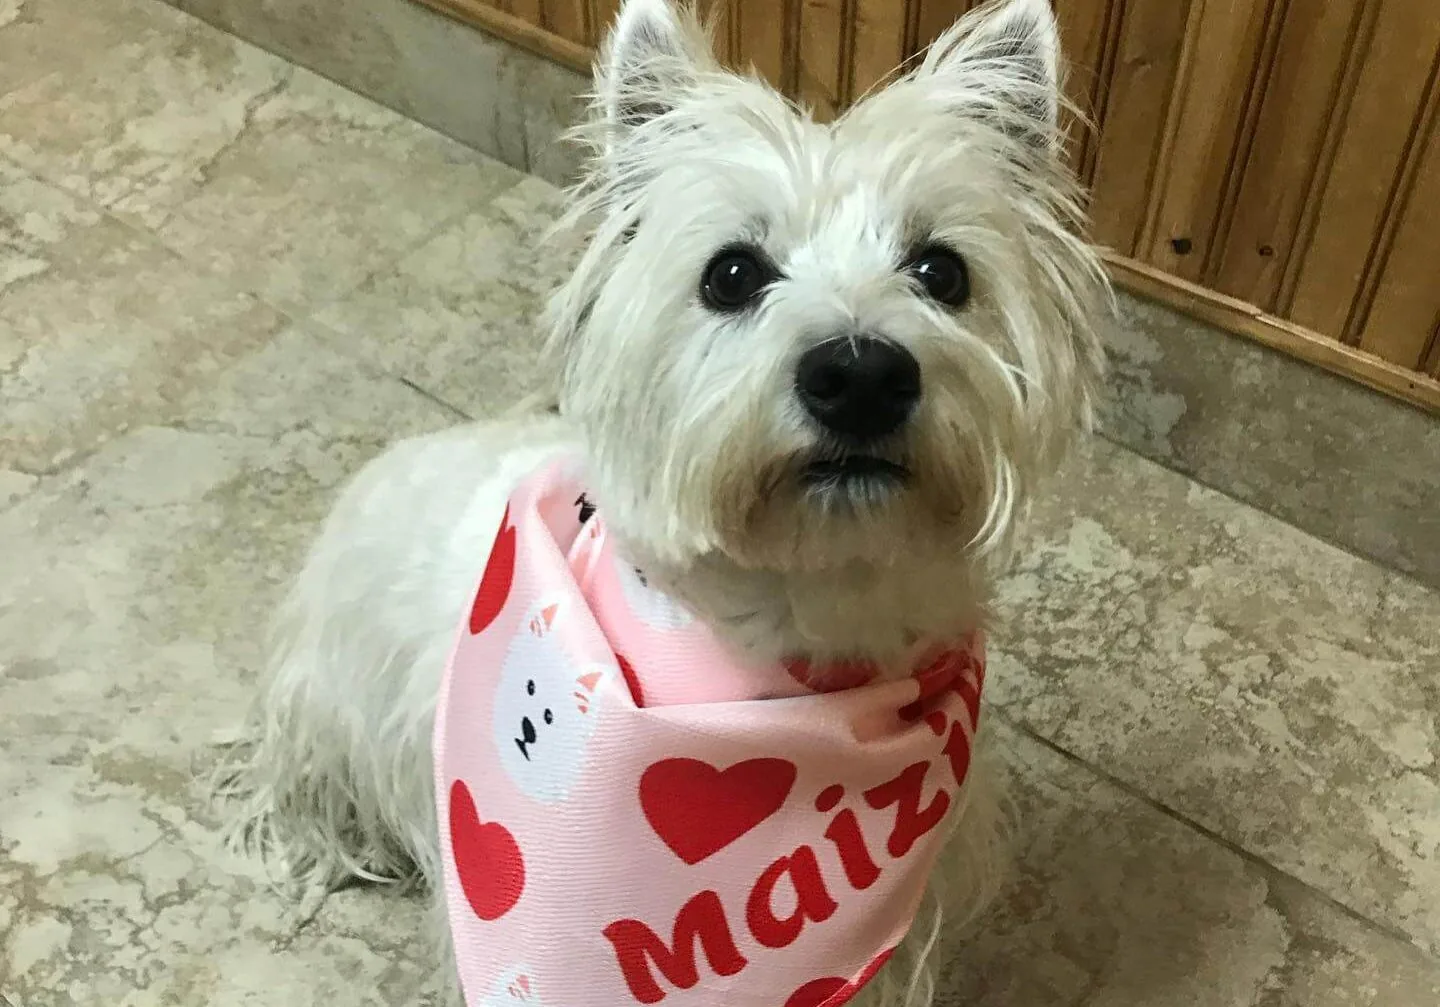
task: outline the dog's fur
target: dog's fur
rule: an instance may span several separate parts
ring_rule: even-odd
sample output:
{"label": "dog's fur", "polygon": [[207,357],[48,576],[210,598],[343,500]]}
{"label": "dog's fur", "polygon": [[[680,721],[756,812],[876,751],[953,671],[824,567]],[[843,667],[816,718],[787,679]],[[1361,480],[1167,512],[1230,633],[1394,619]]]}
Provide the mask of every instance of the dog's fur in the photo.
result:
{"label": "dog's fur", "polygon": [[[585,133],[596,153],[571,215],[590,243],[546,319],[559,380],[560,416],[476,425],[402,443],[368,466],[340,498],[278,618],[272,674],[224,788],[239,800],[235,838],[295,878],[325,888],[350,877],[417,881],[442,891],[430,753],[433,713],[448,652],[512,486],[549,456],[579,451],[589,462],[593,495],[629,557],[737,649],[757,659],[865,657],[900,675],[920,647],[956,639],[983,623],[991,589],[1031,495],[1087,420],[1101,362],[1095,330],[1110,301],[1095,254],[1079,237],[1077,194],[1059,156],[1057,31],[1047,0],[1003,0],[965,19],[931,48],[920,66],[829,125],[818,124],[757,79],[721,70],[696,19],[661,0],[628,0],[599,65],[594,119]],[[793,390],[798,355],[825,339],[872,334],[907,348],[922,367],[924,396],[905,428],[869,450],[906,466],[908,481],[806,481],[806,466],[851,451],[808,419]],[[929,1004],[933,991],[932,949],[939,925],[977,912],[996,875],[993,859],[1001,816],[978,770],[923,916],[899,955],[861,997],[862,1004]],[[711,256],[742,239],[764,250],[781,274],[752,309],[726,315],[707,308],[696,292]],[[970,302],[954,311],[932,302],[904,268],[915,248],[940,243],[963,256],[974,284]]]}

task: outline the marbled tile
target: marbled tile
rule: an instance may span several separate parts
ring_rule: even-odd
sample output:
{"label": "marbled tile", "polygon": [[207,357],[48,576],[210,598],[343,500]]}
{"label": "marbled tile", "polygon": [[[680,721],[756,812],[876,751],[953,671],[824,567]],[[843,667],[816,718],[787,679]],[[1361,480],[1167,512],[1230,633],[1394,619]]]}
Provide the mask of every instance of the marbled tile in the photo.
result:
{"label": "marbled tile", "polygon": [[994,634],[997,675],[992,697],[1024,723],[1188,817],[1423,945],[1440,945],[1440,595],[1122,450],[1097,442],[1069,470],[1036,513],[1037,542],[1004,592],[1004,626]]}
{"label": "marbled tile", "polygon": [[1159,461],[1327,539],[1440,586],[1440,465],[1440,419],[1245,339],[1237,338],[1148,302],[1122,296],[1122,318],[1108,338],[1114,372],[1103,425],[1107,435]]}
{"label": "marbled tile", "polygon": [[194,183],[247,127],[250,115],[288,81],[294,69],[286,63],[151,0],[26,0],[36,13],[0,30],[0,63],[10,54],[10,71],[19,84],[0,97],[0,153],[39,175],[99,204],[150,222],[162,217],[185,187]]}
{"label": "marbled tile", "polygon": [[559,139],[580,116],[579,96],[590,87],[587,76],[526,53],[409,0],[290,0],[284,3],[256,3],[251,0],[172,0],[178,7],[352,88],[503,162],[562,185],[574,176],[579,154]]}
{"label": "marbled tile", "polygon": [[65,239],[78,230],[92,227],[101,221],[101,213],[61,190],[41,181],[8,162],[0,160],[0,296],[10,287],[33,279],[52,270],[57,259],[64,257]]}
{"label": "marbled tile", "polygon": [[439,228],[520,181],[523,175],[306,71],[296,70],[288,84],[251,114],[246,132],[206,169],[204,178],[185,192],[158,232],[165,243],[281,307],[300,311],[343,294],[429,237]]}
{"label": "marbled tile", "polygon": [[561,241],[547,243],[542,240],[558,213],[562,197],[550,184],[530,178],[483,208],[466,216],[401,261],[395,269],[373,277],[357,291],[318,312],[315,319],[340,333],[340,342],[366,362],[410,380],[447,403],[472,416],[492,415],[527,391],[536,391],[543,334],[537,318],[550,291],[564,278],[575,250]]}
{"label": "marbled tile", "polygon": [[[279,307],[297,310],[347,291],[376,269],[403,254],[440,226],[519,180],[519,174],[445,137],[161,4],[124,0],[135,5],[141,40],[99,49],[81,73],[47,75],[5,97],[0,123],[0,151],[28,169],[108,209],[121,219],[156,233],[181,255]],[[86,23],[88,8],[70,20]]]}
{"label": "marbled tile", "polygon": [[254,691],[264,624],[341,480],[394,438],[450,424],[451,414],[398,382],[371,373],[294,327],[178,397],[174,421],[136,427],[0,514],[0,538],[9,550],[0,571],[0,990],[24,1007],[177,1004],[409,1003],[433,976],[418,904],[357,890],[332,899],[321,919],[296,935],[292,908],[260,885],[255,866],[223,856],[194,771],[206,761],[207,740],[237,724]]}
{"label": "marbled tile", "polygon": [[996,719],[991,722],[991,738],[1003,755],[1015,808],[1016,863],[997,907],[966,934],[952,937],[944,951],[950,962],[937,1002],[942,1007],[1350,1007],[1411,1007],[1440,1002],[1440,963],[1403,941],[1351,917],[1318,893],[1209,839]]}
{"label": "marbled tile", "polygon": [[[36,271],[0,290],[0,422],[6,434],[0,441],[0,466],[37,476],[56,472],[127,428],[164,421],[174,414],[176,397],[201,379],[271,338],[284,322],[283,317],[249,295],[234,293],[211,277],[199,273],[157,242],[105,216],[48,214],[50,191],[38,187],[31,211],[20,216],[36,231],[69,231],[47,245],[30,240]],[[24,190],[10,189],[8,198]]]}
{"label": "marbled tile", "polygon": [[108,53],[132,52],[171,30],[183,20],[172,12],[147,10],[153,5],[146,0],[0,0],[0,123],[8,116],[6,96],[23,86],[45,78],[75,79],[89,72],[97,59]]}

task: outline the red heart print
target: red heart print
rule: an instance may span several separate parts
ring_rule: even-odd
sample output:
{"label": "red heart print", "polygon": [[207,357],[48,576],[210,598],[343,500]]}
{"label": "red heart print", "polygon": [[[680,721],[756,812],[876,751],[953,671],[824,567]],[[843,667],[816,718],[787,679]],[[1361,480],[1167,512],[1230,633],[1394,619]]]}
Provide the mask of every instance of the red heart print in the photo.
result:
{"label": "red heart print", "polygon": [[517,531],[510,521],[510,512],[507,506],[472,607],[469,623],[471,635],[477,635],[489,627],[499,615],[508,599],[514,576],[517,546]]}
{"label": "red heart print", "polygon": [[869,983],[892,956],[894,949],[888,949],[872,960],[854,981],[831,977],[814,980],[797,989],[786,1001],[785,1007],[840,1007],[855,997],[865,985]]}
{"label": "red heart print", "polygon": [[783,805],[795,782],[798,771],[793,763],[779,758],[762,758],[740,762],[722,771],[700,760],[677,758],[654,763],[643,772],[638,792],[644,813],[656,835],[685,863],[693,866],[732,844],[776,813]]}
{"label": "red heart print", "polygon": [[879,673],[879,669],[873,662],[860,660],[838,661],[814,667],[809,660],[802,658],[788,658],[783,661],[786,670],[797,682],[818,693],[832,693],[860,687],[872,681]]}
{"label": "red heart print", "polygon": [[462,889],[472,909],[481,920],[493,921],[502,917],[514,907],[523,892],[525,880],[525,868],[521,852],[511,832],[499,823],[482,823],[469,789],[463,781],[455,780],[450,791],[449,819],[453,856]]}

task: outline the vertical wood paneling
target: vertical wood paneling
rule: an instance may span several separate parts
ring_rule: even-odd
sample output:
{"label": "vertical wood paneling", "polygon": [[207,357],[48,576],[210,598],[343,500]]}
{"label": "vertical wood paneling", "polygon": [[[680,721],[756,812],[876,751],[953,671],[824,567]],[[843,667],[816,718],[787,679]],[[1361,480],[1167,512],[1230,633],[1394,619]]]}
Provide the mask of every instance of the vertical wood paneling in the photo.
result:
{"label": "vertical wood paneling", "polygon": [[854,20],[848,96],[851,101],[858,100],[886,79],[907,57],[908,14],[899,8],[906,6],[894,0],[854,0]]}
{"label": "vertical wood paneling", "polygon": [[1293,320],[1324,333],[1347,333],[1365,274],[1388,211],[1394,206],[1396,188],[1406,151],[1412,149],[1421,102],[1440,47],[1440,14],[1432,0],[1392,0],[1381,5],[1327,182],[1318,202],[1314,234],[1299,265],[1294,293],[1284,312]]}
{"label": "vertical wood paneling", "polygon": [[981,5],[981,0],[912,0],[917,10],[912,14],[916,42],[915,51],[921,51],[934,41],[970,10]]}
{"label": "vertical wood paneling", "polygon": [[541,23],[544,28],[565,39],[583,45],[590,44],[588,0],[541,0],[540,5]]}
{"label": "vertical wood paneling", "polygon": [[1406,367],[1421,368],[1427,363],[1427,350],[1434,351],[1434,334],[1440,326],[1440,121],[1440,83],[1432,73],[1425,120],[1415,148],[1417,152],[1394,211],[1395,226],[1393,239],[1388,246],[1377,249],[1378,279],[1373,302],[1360,333],[1359,348]]}
{"label": "vertical wood paneling", "polygon": [[1113,39],[1112,26],[1119,24],[1121,0],[1056,0],[1055,6],[1066,64],[1066,86],[1069,99],[1079,111],[1080,119],[1066,109],[1063,124],[1071,163],[1087,181],[1093,170],[1092,135],[1089,124],[1099,124],[1103,85],[1108,83],[1105,73],[1107,43]]}
{"label": "vertical wood paneling", "polygon": [[1186,0],[1126,0],[1119,29],[1118,45],[1100,120],[1100,132],[1092,182],[1094,234],[1098,240],[1125,255],[1134,255],[1150,203],[1150,190],[1184,38],[1190,3]]}
{"label": "vertical wood paneling", "polygon": [[740,67],[753,67],[767,80],[787,93],[794,94],[796,73],[793,68],[792,53],[797,49],[793,37],[801,0],[733,0],[732,15],[736,22],[735,32],[741,43],[736,59]]}
{"label": "vertical wood paneling", "polygon": [[622,0],[588,0],[590,6],[591,40],[590,45],[595,46],[601,45],[613,27],[621,5]]}
{"label": "vertical wood paneling", "polygon": [[1238,166],[1240,185],[1225,243],[1210,282],[1216,289],[1268,310],[1275,309],[1307,199],[1311,197],[1323,149],[1334,120],[1332,113],[1343,83],[1366,0],[1327,0],[1323,3],[1292,0],[1285,8],[1272,70],[1266,82],[1248,158]]}
{"label": "vertical wood paneling", "polygon": [[853,20],[850,16],[850,0],[801,0],[798,66],[798,98],[813,110],[816,117],[824,121],[833,119],[845,100],[845,87],[849,77],[846,70],[849,28]]}
{"label": "vertical wood paneling", "polygon": [[1186,50],[1170,109],[1169,139],[1157,166],[1149,224],[1136,257],[1194,283],[1199,281],[1214,240],[1229,166],[1240,142],[1246,102],[1252,84],[1268,18],[1268,5],[1195,0],[1187,33]]}

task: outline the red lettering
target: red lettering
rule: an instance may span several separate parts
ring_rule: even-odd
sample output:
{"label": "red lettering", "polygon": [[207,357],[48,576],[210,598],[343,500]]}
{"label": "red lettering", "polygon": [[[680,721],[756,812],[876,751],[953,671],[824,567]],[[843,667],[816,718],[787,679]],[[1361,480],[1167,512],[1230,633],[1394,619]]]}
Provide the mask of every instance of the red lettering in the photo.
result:
{"label": "red lettering", "polygon": [[[763,872],[751,892],[747,905],[747,920],[751,933],[759,943],[771,948],[785,948],[797,939],[807,921],[824,922],[839,908],[826,889],[814,851],[809,845],[799,847],[792,855],[780,858]],[[776,917],[772,903],[775,887],[781,878],[788,878],[796,897],[796,909],[784,919]]]}
{"label": "red lettering", "polygon": [[619,965],[634,999],[643,1004],[657,1004],[667,996],[656,980],[652,965],[677,989],[690,989],[698,983],[697,946],[703,950],[711,969],[719,976],[734,976],[749,964],[737,948],[726,919],[722,902],[715,891],[703,891],[687,902],[677,914],[671,948],[643,922],[626,919],[611,924],[602,932],[612,945]]}
{"label": "red lettering", "polygon": [[920,762],[910,766],[894,779],[866,791],[864,796],[871,807],[877,810],[894,805],[896,809],[894,826],[887,841],[887,848],[892,857],[899,858],[908,853],[916,841],[934,829],[942,821],[950,806],[950,796],[942,788],[922,811],[920,801],[924,782],[929,766],[929,762]]}
{"label": "red lettering", "polygon": [[955,682],[954,690],[960,697],[964,704],[969,715],[972,729],[978,729],[980,716],[981,698],[979,682],[979,675],[984,672],[977,672],[977,681],[972,683],[968,677],[961,677]]}
{"label": "red lettering", "polygon": [[970,766],[972,747],[969,737],[960,723],[956,721],[952,726],[946,745],[943,751],[948,758],[951,771],[957,786],[964,784]]}
{"label": "red lettering", "polygon": [[881,873],[867,847],[856,815],[851,809],[844,809],[831,823],[824,834],[834,845],[839,855],[848,881],[858,891],[863,891],[872,885]]}

